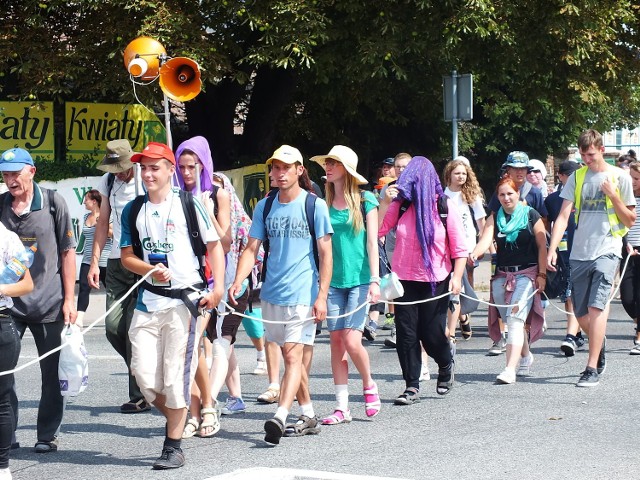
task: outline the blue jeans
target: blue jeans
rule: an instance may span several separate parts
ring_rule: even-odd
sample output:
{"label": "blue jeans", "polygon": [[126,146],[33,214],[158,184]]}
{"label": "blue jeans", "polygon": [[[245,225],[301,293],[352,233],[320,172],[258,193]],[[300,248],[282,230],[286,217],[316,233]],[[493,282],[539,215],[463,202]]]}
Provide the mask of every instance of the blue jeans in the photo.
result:
{"label": "blue jeans", "polygon": [[338,288],[330,287],[327,302],[327,316],[338,316],[350,312],[353,314],[336,319],[327,318],[327,327],[329,331],[348,329],[363,331],[367,314],[367,308],[362,308],[354,312],[355,309],[361,305],[366,301],[369,285],[365,284],[349,288]]}
{"label": "blue jeans", "polygon": [[[12,439],[12,435],[15,429],[15,421],[10,401],[11,395],[13,388],[14,374],[0,376],[0,469],[8,468],[9,454]],[[20,352],[20,336],[12,319],[7,317],[0,317],[0,371],[12,370],[17,364]]]}

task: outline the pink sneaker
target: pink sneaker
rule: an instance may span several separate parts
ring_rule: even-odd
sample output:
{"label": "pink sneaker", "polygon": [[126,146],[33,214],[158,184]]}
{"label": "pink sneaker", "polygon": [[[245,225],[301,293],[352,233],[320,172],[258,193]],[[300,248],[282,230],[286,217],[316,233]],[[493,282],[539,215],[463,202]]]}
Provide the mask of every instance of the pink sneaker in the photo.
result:
{"label": "pink sneaker", "polygon": [[381,408],[381,401],[379,396],[377,384],[375,382],[371,387],[365,388],[363,392],[365,401],[365,410],[367,417],[374,417],[380,412]]}

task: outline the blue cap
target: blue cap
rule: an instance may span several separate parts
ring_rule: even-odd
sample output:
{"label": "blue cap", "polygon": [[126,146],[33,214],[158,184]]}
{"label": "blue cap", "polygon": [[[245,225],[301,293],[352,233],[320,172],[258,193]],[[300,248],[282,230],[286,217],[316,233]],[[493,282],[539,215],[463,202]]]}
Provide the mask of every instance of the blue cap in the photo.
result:
{"label": "blue cap", "polygon": [[389,158],[385,158],[382,163],[385,165],[394,166],[394,158],[390,157]]}
{"label": "blue cap", "polygon": [[526,168],[530,168],[528,155],[524,152],[520,151],[514,151],[508,154],[507,159],[503,165],[503,167]]}
{"label": "blue cap", "polygon": [[0,157],[0,171],[5,172],[16,172],[21,170],[27,165],[34,166],[33,160],[30,154],[25,150],[21,148],[15,148],[5,151]]}

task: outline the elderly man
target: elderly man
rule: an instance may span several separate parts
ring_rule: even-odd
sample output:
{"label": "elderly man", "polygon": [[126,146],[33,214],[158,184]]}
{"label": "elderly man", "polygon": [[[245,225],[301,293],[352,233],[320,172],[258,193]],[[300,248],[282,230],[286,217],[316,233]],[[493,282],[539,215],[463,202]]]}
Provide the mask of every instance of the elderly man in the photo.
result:
{"label": "elderly man", "polygon": [[[75,252],[76,242],[73,234],[71,220],[65,200],[56,192],[40,187],[34,180],[36,169],[31,155],[24,149],[14,148],[4,152],[0,158],[0,167],[8,192],[0,196],[0,221],[10,230],[16,233],[26,247],[37,243],[37,250],[31,270],[35,287],[32,292],[15,299],[11,312],[21,338],[28,327],[34,338],[38,352],[41,355],[61,345],[61,334],[66,323],[75,323],[77,313],[75,307],[74,290],[76,275]],[[58,446],[57,434],[63,418],[64,404],[60,391],[58,372],[59,352],[40,361],[42,383],[37,422],[37,441],[34,452],[45,453],[56,451]],[[12,404],[17,426],[18,410],[18,400],[14,389]]]}
{"label": "elderly man", "polygon": [[[127,203],[143,192],[140,185],[136,186],[134,175],[134,166],[131,160],[134,153],[128,139],[119,139],[107,143],[105,156],[98,168],[105,172],[98,186],[102,199],[99,218],[96,225],[91,266],[88,275],[89,284],[94,288],[99,288],[99,260],[107,238],[110,219],[113,223],[113,240],[112,249],[108,260],[105,283],[106,287],[106,306],[107,310],[130,290],[136,281],[134,274],[123,267],[120,260],[121,252],[119,245],[122,227],[122,212]],[[131,345],[128,334],[136,301],[136,293],[127,296],[105,319],[106,336],[113,348],[122,356],[129,370],[129,401],[120,406],[121,413],[137,413],[149,410],[150,406],[144,398],[130,369],[131,357]]]}

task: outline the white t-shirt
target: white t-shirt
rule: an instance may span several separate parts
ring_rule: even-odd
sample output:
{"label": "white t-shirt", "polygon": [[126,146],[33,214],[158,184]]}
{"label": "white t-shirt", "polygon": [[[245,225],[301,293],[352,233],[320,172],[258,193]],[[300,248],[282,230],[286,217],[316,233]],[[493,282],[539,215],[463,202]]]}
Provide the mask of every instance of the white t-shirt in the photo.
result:
{"label": "white t-shirt", "polygon": [[[1,222],[0,224],[0,269],[3,269],[5,266],[12,258],[17,256],[26,249],[20,240],[17,234],[8,230]],[[13,301],[11,297],[5,296],[0,294],[0,309],[9,309],[13,307]]]}
{"label": "white t-shirt", "polygon": [[[148,201],[143,204],[136,221],[136,227],[138,231],[144,256],[144,261],[149,263],[149,254],[166,254],[166,262],[161,262],[171,270],[172,278],[170,288],[181,289],[202,282],[199,270],[199,262],[192,249],[186,220],[179,195],[179,189],[173,187],[172,192],[161,204],[155,204]],[[182,304],[181,300],[161,296],[145,291],[138,299],[137,309],[152,312],[176,306]],[[198,199],[194,198],[201,237],[204,243],[218,241],[219,237],[202,204]],[[126,223],[121,239],[121,247],[131,246],[131,233]],[[127,207],[126,214],[131,210]]]}
{"label": "white t-shirt", "polygon": [[[111,252],[109,258],[112,259],[117,259],[121,258],[120,242],[122,218],[122,211],[127,204],[136,197],[136,193],[134,177],[127,183],[119,180],[116,176],[109,196],[107,185],[109,173],[105,173],[101,179],[97,189],[103,196],[108,197],[111,210],[111,218],[113,230],[113,239]],[[143,194],[144,190],[141,182],[138,189],[139,194]]]}
{"label": "white t-shirt", "polygon": [[[466,239],[466,246],[468,251],[472,252],[476,244],[476,237],[477,233],[474,226],[469,206],[464,199],[461,191],[455,192],[451,191],[448,186],[443,193],[448,196],[459,212],[461,217]],[[474,214],[473,217],[478,220],[486,217],[486,213],[481,200],[478,196],[471,206]]]}

